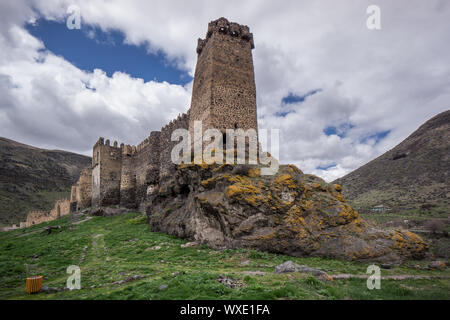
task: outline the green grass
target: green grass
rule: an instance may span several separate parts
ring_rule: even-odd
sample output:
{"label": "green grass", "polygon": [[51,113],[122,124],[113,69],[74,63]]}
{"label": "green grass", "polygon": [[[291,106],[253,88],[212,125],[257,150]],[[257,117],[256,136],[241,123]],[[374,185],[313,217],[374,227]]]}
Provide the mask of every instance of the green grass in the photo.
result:
{"label": "green grass", "polygon": [[[187,241],[160,233],[150,232],[145,217],[136,212],[111,218],[105,217],[94,217],[90,220],[74,226],[68,217],[24,229],[0,233],[0,299],[450,299],[450,279],[428,280],[381,280],[381,290],[368,290],[364,279],[321,281],[307,274],[297,273],[275,275],[273,271],[275,266],[289,259],[297,263],[320,268],[331,274],[345,273],[364,274],[369,263],[365,263],[315,258],[297,258],[244,249],[216,251],[205,246],[185,248],[179,246]],[[81,269],[81,290],[34,294],[29,296],[25,292],[25,280],[28,275],[44,275],[44,286],[64,288],[67,280],[66,267],[77,264]],[[426,262],[411,261],[400,267],[382,271],[382,275],[403,274],[448,275],[448,271],[428,271],[412,268],[419,263],[425,266]],[[241,285],[233,289],[224,285],[217,280],[220,275],[225,275],[237,281]],[[49,235],[42,233],[42,228],[48,225],[62,225],[61,229]],[[137,274],[143,278],[119,284],[113,283],[125,279]],[[264,276],[245,275],[244,271],[264,271]],[[159,290],[161,285],[167,285],[167,289]],[[160,246],[161,250],[151,250],[156,246]],[[83,260],[83,250],[86,254]]]}

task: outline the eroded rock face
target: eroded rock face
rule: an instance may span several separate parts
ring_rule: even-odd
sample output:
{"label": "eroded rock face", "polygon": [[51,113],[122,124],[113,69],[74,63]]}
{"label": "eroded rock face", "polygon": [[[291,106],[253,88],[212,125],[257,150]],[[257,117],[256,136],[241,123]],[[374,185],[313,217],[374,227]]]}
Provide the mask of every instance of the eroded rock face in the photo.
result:
{"label": "eroded rock face", "polygon": [[260,171],[256,166],[251,168],[246,175],[238,175],[231,165],[180,165],[173,174],[160,182],[160,186],[150,197],[146,211],[152,231],[160,231],[183,238],[187,238],[217,248],[253,247],[260,250],[297,256],[316,256],[349,259],[400,263],[403,259],[419,259],[425,257],[429,246],[417,235],[405,230],[384,231],[364,221],[342,196],[340,186],[328,184],[320,178],[303,173],[293,165],[281,166],[279,172],[273,176],[261,176]]}

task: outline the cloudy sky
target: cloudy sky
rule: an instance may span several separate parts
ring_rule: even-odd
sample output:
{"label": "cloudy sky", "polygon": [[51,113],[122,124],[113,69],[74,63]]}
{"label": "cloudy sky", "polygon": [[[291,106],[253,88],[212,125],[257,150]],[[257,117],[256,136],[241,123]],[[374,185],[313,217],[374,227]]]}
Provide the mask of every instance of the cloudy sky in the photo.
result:
{"label": "cloudy sky", "polygon": [[[256,78],[259,128],[277,128],[281,130],[280,160],[284,163],[296,163],[304,172],[316,174],[330,181],[355,169],[398,144],[426,120],[450,107],[450,3],[445,0],[412,0],[246,1],[137,1],[103,0],[90,1],[62,0],[0,0],[0,135],[42,148],[62,149],[90,155],[92,146],[100,136],[128,144],[135,144],[189,108],[193,73],[195,69],[197,38],[205,36],[208,22],[222,16],[250,27],[255,39],[254,61]],[[366,8],[372,4],[378,5],[381,10],[381,30],[368,30]],[[78,6],[81,14],[81,29],[68,29],[66,25],[70,5]]]}

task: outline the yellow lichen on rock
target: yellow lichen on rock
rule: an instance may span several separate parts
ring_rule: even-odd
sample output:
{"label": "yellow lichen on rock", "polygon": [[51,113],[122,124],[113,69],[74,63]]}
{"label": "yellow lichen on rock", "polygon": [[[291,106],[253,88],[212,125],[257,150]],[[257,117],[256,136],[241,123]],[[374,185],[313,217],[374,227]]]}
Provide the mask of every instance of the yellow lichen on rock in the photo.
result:
{"label": "yellow lichen on rock", "polygon": [[298,186],[290,174],[284,174],[279,176],[271,183],[276,186],[285,186],[292,189],[296,189]]}
{"label": "yellow lichen on rock", "polygon": [[258,168],[251,168],[248,173],[249,177],[259,177],[261,174],[261,170]]}
{"label": "yellow lichen on rock", "polygon": [[288,167],[290,172],[292,173],[303,174],[303,172],[297,167],[295,165],[289,164]]}
{"label": "yellow lichen on rock", "polygon": [[345,221],[349,222],[359,217],[358,213],[352,208],[349,205],[345,204],[340,206],[341,209],[339,213],[339,216],[345,219]]}

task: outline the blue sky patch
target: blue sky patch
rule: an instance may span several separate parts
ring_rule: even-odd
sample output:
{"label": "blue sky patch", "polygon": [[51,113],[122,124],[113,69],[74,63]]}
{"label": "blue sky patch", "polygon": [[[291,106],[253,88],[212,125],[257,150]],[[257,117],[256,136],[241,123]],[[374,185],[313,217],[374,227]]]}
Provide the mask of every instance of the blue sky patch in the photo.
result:
{"label": "blue sky patch", "polygon": [[337,166],[337,163],[333,162],[333,163],[326,165],[322,166],[318,166],[317,165],[316,170],[327,170],[329,169]]}
{"label": "blue sky patch", "polygon": [[315,89],[310,91],[303,95],[298,95],[294,93],[290,92],[289,92],[288,96],[282,98],[282,103],[285,104],[290,104],[299,102],[303,102],[305,101],[307,97],[311,96],[323,90],[319,88],[320,89]]}
{"label": "blue sky patch", "polygon": [[[310,91],[303,95],[298,95],[294,93],[290,92],[287,96],[283,97],[281,102],[282,102],[281,108],[284,109],[291,104],[305,102],[306,98],[319,92],[323,90],[319,88],[320,89],[315,89]],[[287,110],[279,111],[275,113],[275,116],[280,117],[287,117],[285,116],[291,113],[295,113],[295,109],[289,109]]]}
{"label": "blue sky patch", "polygon": [[391,131],[392,130],[388,130],[379,132],[376,133],[363,138],[360,142],[362,143],[366,143],[370,140],[375,140],[375,144],[379,143],[379,142],[387,136]]}
{"label": "blue sky patch", "polygon": [[347,135],[348,131],[355,127],[356,126],[350,123],[345,123],[338,126],[339,127],[333,126],[329,126],[324,129],[323,130],[323,131],[327,136],[336,135],[340,137],[340,138],[344,138]]}
{"label": "blue sky patch", "polygon": [[[68,29],[65,22],[50,21],[43,19],[39,19],[36,23],[25,25],[26,29],[34,36],[38,38],[43,42],[47,49],[57,55],[61,56],[79,68],[85,70],[92,71],[96,68],[101,69],[106,72],[108,76],[112,76],[114,72],[119,71],[126,73],[135,78],[142,78],[146,82],[151,80],[160,81],[166,81],[173,84],[184,85],[193,80],[186,71],[177,69],[174,65],[169,63],[162,52],[154,53],[148,53],[144,45],[137,46],[124,44],[124,34],[118,30],[112,30],[108,32],[104,32],[98,28],[83,24],[81,29]],[[87,35],[95,35],[90,37]]]}

